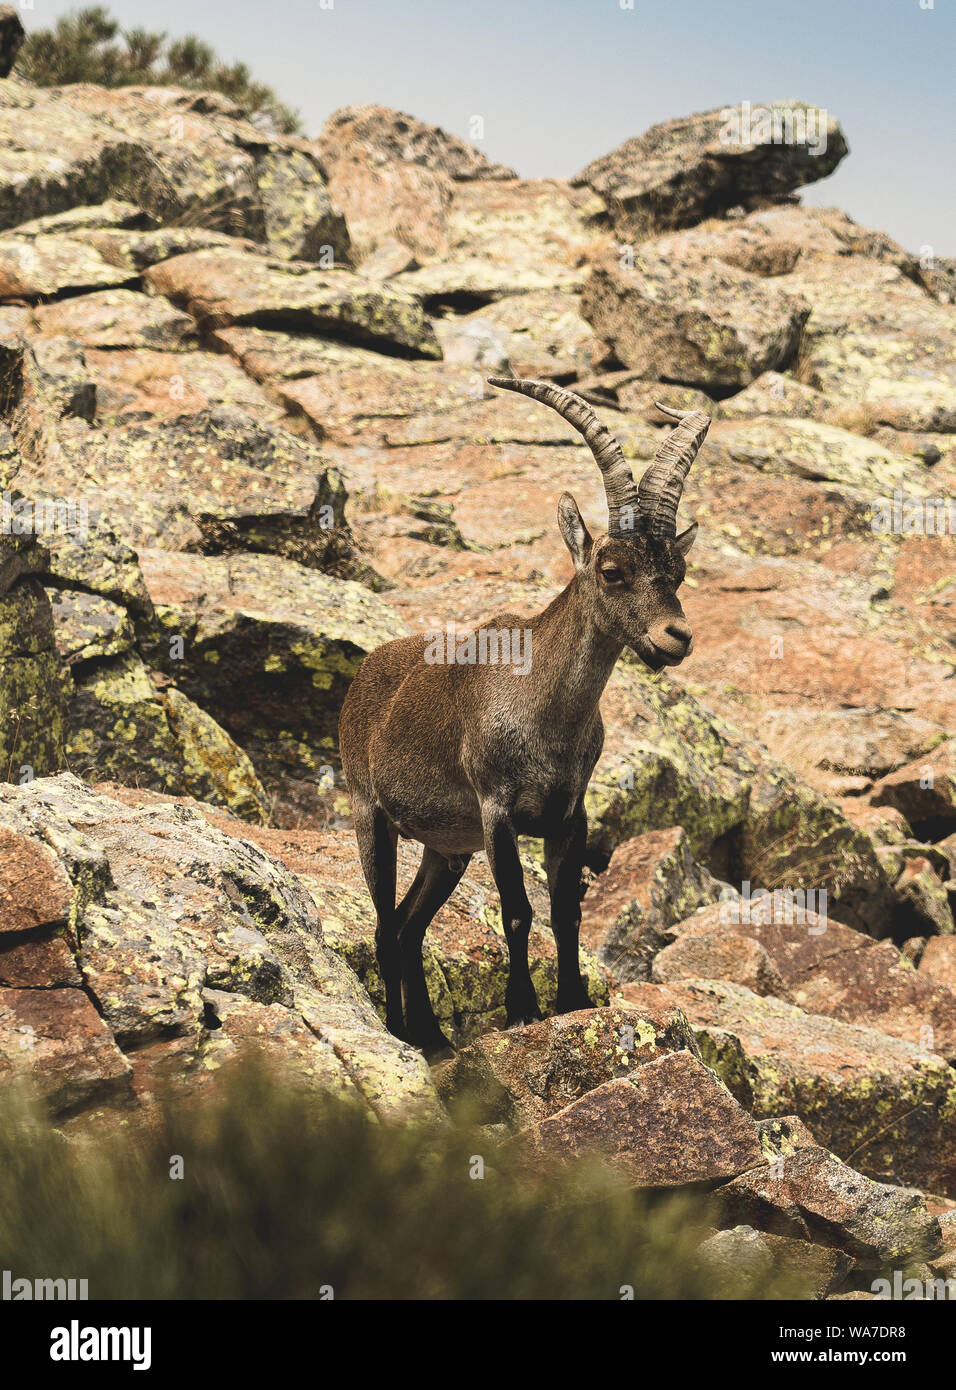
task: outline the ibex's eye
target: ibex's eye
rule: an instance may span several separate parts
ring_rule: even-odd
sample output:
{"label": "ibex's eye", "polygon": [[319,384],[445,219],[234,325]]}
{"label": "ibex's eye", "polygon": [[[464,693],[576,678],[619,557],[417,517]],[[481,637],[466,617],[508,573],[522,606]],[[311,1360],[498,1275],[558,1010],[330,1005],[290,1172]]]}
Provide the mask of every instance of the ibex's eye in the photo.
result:
{"label": "ibex's eye", "polygon": [[606,583],[611,584],[623,583],[625,579],[625,574],[621,569],[611,566],[601,568],[601,572],[602,576]]}

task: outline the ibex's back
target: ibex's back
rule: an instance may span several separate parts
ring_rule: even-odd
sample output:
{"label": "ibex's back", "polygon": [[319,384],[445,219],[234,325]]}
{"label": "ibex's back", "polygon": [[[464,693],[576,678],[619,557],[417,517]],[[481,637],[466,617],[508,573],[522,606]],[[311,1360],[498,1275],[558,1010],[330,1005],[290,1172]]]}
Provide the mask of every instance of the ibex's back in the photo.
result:
{"label": "ibex's back", "polygon": [[[426,635],[399,639],[376,650],[363,662],[342,708],[340,742],[363,867],[377,913],[377,946],[390,1030],[430,1050],[446,1046],[429,1001],[421,958],[422,938],[430,920],[455,888],[472,853],[484,847],[499,891],[511,962],[506,998],[508,1022],[540,1015],[526,960],[531,911],[524,888],[516,836],[543,836],[558,960],[558,1011],[584,1007],[589,1003],[578,965],[580,878],[586,841],[585,790],[604,741],[598,701],[616,660],[626,644],[653,670],[682,661],[691,649],[691,634],[677,596],[696,525],[677,535],[675,522],[683,481],[710,423],[700,412],[685,412],[637,487],[619,447],[583,400],[549,383],[494,379],[494,384],[521,391],[553,406],[584,435],[604,476],[610,519],[608,535],[592,539],[569,493],[559,503],[559,526],[574,562],[575,578],[545,611],[530,620],[500,614],[469,640],[448,638],[447,649]],[[404,900],[395,907],[396,842],[400,834],[424,845],[421,867]],[[500,660],[499,636],[517,637],[520,660]]]}

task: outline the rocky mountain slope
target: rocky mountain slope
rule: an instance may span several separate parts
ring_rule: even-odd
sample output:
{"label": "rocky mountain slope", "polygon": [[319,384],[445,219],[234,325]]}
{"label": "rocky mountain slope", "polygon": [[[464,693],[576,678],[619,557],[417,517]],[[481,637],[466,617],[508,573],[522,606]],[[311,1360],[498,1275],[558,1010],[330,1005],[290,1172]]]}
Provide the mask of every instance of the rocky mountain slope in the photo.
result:
{"label": "rocky mountain slope", "polygon": [[[810,1296],[869,1287],[874,1271],[913,1266],[929,1278],[956,1255],[956,986],[952,536],[891,524],[894,506],[934,517],[956,482],[953,265],[924,262],[838,211],[803,208],[793,190],[836,167],[847,143],[832,118],[822,159],[798,143],[726,149],[713,112],[666,123],[597,160],[573,180],[526,180],[434,127],[381,107],[338,111],[315,141],[265,135],[220,95],[163,89],[34,88],[12,73],[0,86],[0,1075],[30,1073],[65,1132],[111,1125],[145,1109],[160,1086],[199,1088],[225,1057],[248,1045],[387,1116],[471,1095],[533,1155],[601,1147],[636,1186],[712,1188],[715,1234],[702,1254],[715,1272],[744,1256],[811,1269]],[[426,962],[436,1013],[461,1050],[436,1072],[383,1029],[371,914],[350,829],[336,745],[337,709],[364,653],[395,634],[543,606],[571,575],[553,520],[560,491],[573,489],[590,524],[603,525],[600,476],[567,425],[525,398],[494,396],[483,378],[507,368],[569,384],[599,408],[638,470],[660,443],[654,400],[705,407],[715,420],[682,504],[702,524],[684,593],[696,652],[678,672],[655,676],[624,657],[604,696],[607,743],[588,796],[591,833],[582,951],[595,1009],[503,1033],[504,941],[489,873],[479,856],[427,937]],[[556,983],[542,872],[529,844],[535,986],[550,1009]],[[803,914],[750,895],[760,888],[808,895]]]}

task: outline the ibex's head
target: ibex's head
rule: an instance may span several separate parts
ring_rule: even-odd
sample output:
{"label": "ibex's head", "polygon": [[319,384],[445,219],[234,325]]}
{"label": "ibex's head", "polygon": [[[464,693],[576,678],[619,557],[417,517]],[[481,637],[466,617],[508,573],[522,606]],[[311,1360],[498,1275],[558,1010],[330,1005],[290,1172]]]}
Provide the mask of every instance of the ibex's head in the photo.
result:
{"label": "ibex's head", "polygon": [[652,671],[680,663],[691,651],[692,635],[676,593],[685,576],[685,557],[697,533],[696,522],[677,535],[677,511],[684,480],[709,428],[710,417],[698,411],[676,412],[660,406],[662,413],[679,421],[637,486],[619,445],[583,399],[549,382],[492,376],[488,383],[525,394],[549,405],[583,435],[603,475],[609,513],[609,533],[593,539],[571,494],[563,493],[557,510],[561,533],[572,556],[581,589],[599,629],[635,651]]}

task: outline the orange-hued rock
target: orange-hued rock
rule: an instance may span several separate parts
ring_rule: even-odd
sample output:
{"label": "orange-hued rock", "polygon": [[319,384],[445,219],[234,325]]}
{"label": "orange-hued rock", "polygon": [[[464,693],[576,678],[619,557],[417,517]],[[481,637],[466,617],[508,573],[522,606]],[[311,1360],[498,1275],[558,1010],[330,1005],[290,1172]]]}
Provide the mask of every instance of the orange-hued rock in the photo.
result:
{"label": "orange-hued rock", "polygon": [[53,1114],[69,1112],[101,1103],[123,1103],[132,1100],[130,1063],[117,1046],[113,1034],[82,988],[0,989],[0,1074],[13,1080],[29,1082]]}
{"label": "orange-hued rock", "polygon": [[918,971],[892,942],[880,941],[806,908],[788,909],[785,902],[760,898],[742,906],[730,903],[709,907],[671,929],[675,941],[660,951],[654,961],[654,978],[669,986],[681,979],[706,978],[742,985],[760,995],[774,995],[808,1012],[875,1029],[951,1059],[956,1057],[956,993],[929,973]]}
{"label": "orange-hued rock", "polygon": [[641,1066],[632,1077],[606,1081],[549,1118],[540,1121],[518,1138],[533,1154],[570,1159],[597,1152],[636,1186],[656,1188],[725,1180],[766,1164],[755,1123],[704,1065],[689,1052],[679,1051]]}
{"label": "orange-hued rock", "polygon": [[667,930],[676,922],[719,896],[720,886],[713,876],[693,859],[684,830],[677,828],[650,832],[622,842],[614,852],[607,869],[592,884],[583,901],[581,938],[618,977],[624,979],[649,979],[651,958],[668,939]]}
{"label": "orange-hued rock", "polygon": [[52,851],[35,840],[0,825],[0,934],[21,932],[67,922],[74,893],[72,884]]}

